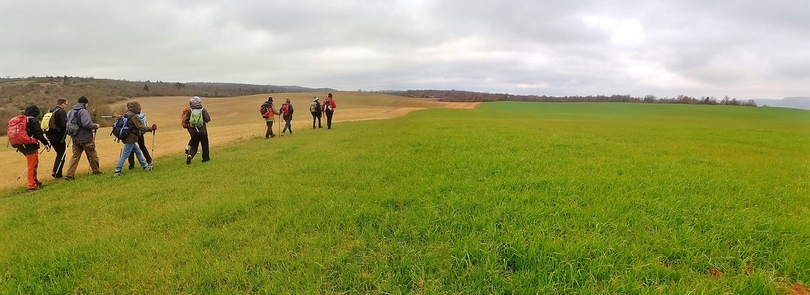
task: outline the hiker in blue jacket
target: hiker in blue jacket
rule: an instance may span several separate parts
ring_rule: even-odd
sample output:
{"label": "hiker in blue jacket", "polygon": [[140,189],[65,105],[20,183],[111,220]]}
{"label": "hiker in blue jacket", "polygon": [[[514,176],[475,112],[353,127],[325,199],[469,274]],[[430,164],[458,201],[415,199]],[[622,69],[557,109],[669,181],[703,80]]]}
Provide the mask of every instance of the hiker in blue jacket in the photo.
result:
{"label": "hiker in blue jacket", "polygon": [[122,140],[124,144],[123,150],[115,168],[114,177],[120,177],[124,163],[131,153],[134,153],[137,157],[143,169],[147,171],[152,171],[152,166],[148,164],[144,158],[140,147],[136,144],[143,135],[144,133],[153,131],[150,127],[145,126],[141,120],[138,117],[141,111],[141,107],[139,103],[135,101],[131,101],[126,104],[127,108],[127,112],[123,116],[127,118],[127,123],[130,131],[128,136]]}
{"label": "hiker in blue jacket", "polygon": [[[145,144],[145,134],[141,131],[135,131],[137,132],[141,132],[141,136],[138,139],[137,144],[141,151],[147,163],[152,167],[152,157],[149,152]],[[128,158],[129,170],[134,169],[134,165],[135,155],[134,153],[130,153]],[[140,112],[136,117],[142,122],[144,126],[149,126],[146,118],[144,113]],[[154,132],[154,129],[149,131]]]}

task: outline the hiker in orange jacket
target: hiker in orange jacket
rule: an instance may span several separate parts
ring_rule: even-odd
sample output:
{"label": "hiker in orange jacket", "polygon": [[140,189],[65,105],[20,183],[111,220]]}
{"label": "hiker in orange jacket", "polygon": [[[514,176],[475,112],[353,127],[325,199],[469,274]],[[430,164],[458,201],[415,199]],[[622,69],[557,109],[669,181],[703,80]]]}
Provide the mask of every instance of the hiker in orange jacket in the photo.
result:
{"label": "hiker in orange jacket", "polygon": [[266,139],[271,138],[276,136],[273,131],[273,125],[275,116],[281,113],[275,109],[273,103],[273,97],[268,97],[268,100],[261,105],[260,109],[262,113],[262,117],[265,119],[266,125],[266,130],[265,137]]}
{"label": "hiker in orange jacket", "polygon": [[35,191],[42,188],[43,184],[37,179],[37,170],[39,161],[38,156],[40,147],[39,142],[43,143],[49,150],[50,144],[44,135],[44,133],[37,118],[40,114],[40,111],[38,107],[34,105],[30,105],[24,109],[24,112],[26,123],[25,133],[31,138],[27,143],[16,144],[12,144],[12,146],[25,156],[27,161],[27,169],[28,191]]}

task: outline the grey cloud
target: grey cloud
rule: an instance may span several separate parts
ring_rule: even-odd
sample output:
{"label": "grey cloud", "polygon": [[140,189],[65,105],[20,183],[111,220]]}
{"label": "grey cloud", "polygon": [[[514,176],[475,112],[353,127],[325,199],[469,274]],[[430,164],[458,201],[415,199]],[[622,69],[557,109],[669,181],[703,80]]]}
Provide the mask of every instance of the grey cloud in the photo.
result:
{"label": "grey cloud", "polygon": [[14,41],[0,43],[0,76],[63,75],[93,76],[120,79],[262,83],[368,90],[430,88],[547,95],[581,95],[618,94],[672,96],[680,94],[749,97],[808,96],[803,82],[810,76],[810,39],[808,35],[810,2],[790,1],[700,1],[690,0],[643,2],[624,0],[590,1],[539,1],[535,0],[487,1],[240,1],[55,1],[36,0],[0,2],[0,38]]}

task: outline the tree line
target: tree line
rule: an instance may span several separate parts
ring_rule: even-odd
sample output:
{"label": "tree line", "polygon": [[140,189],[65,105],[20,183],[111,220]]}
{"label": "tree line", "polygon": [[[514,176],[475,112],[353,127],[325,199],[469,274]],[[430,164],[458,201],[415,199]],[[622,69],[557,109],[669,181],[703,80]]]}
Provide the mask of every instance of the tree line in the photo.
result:
{"label": "tree line", "polygon": [[455,102],[481,102],[504,101],[547,102],[623,102],[646,103],[694,104],[721,105],[753,106],[757,106],[756,102],[752,100],[740,100],[726,96],[720,99],[710,96],[697,98],[683,95],[671,98],[648,95],[644,97],[635,97],[628,95],[621,95],[571,96],[522,95],[494,93],[488,93],[453,90],[409,90],[405,91],[384,91],[384,93],[401,96],[419,98],[434,98],[440,101]]}

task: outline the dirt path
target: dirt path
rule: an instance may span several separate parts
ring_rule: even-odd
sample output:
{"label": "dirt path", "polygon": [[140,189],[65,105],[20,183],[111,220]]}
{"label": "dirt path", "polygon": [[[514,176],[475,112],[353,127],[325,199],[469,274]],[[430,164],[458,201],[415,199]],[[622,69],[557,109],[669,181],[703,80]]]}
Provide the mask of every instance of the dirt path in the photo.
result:
{"label": "dirt path", "polygon": [[[213,117],[209,128],[211,148],[215,148],[242,140],[263,136],[265,125],[259,114],[259,106],[266,100],[268,95],[253,95],[240,97],[218,98],[203,98],[203,104]],[[334,96],[338,106],[334,123],[353,121],[389,119],[406,115],[413,111],[429,108],[476,108],[480,103],[453,103],[422,99],[412,99],[372,93],[344,92],[335,92]],[[188,132],[180,127],[180,114],[183,108],[187,106],[189,97],[148,97],[134,99],[140,102],[150,124],[155,123],[160,127],[154,137],[154,157],[182,154],[188,140]],[[13,148],[2,145],[0,151],[0,189],[15,187],[25,188],[26,182],[25,174],[18,181],[17,178],[25,168],[25,158]],[[278,107],[288,96],[296,110],[292,126],[294,130],[311,130],[311,118],[308,109],[313,96],[319,96],[323,102],[326,93],[299,93],[279,94],[271,94]],[[102,170],[111,174],[117,161],[122,145],[109,136],[110,128],[102,128],[97,132],[96,143]],[[50,175],[56,152],[41,153],[38,177],[46,185],[54,180]],[[89,171],[87,160],[83,156],[76,173],[77,177],[86,177]],[[147,133],[146,143],[151,153],[153,137]],[[69,147],[65,165],[68,164],[71,151]],[[8,141],[3,137],[0,142]]]}

